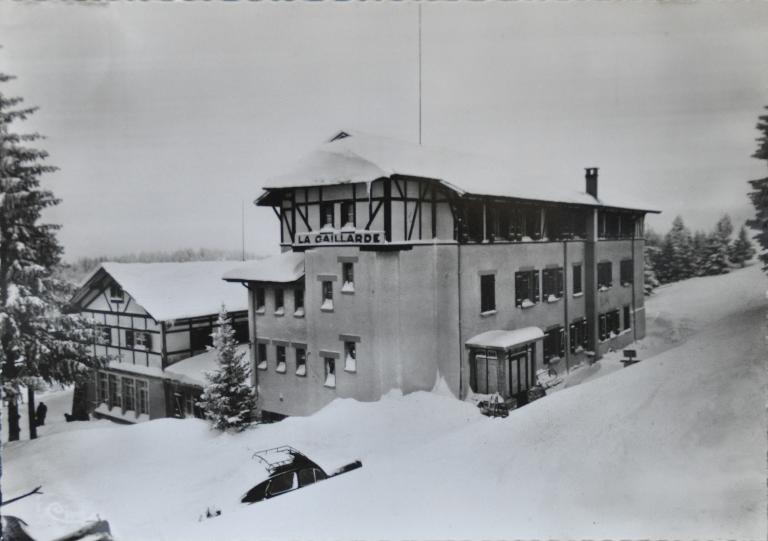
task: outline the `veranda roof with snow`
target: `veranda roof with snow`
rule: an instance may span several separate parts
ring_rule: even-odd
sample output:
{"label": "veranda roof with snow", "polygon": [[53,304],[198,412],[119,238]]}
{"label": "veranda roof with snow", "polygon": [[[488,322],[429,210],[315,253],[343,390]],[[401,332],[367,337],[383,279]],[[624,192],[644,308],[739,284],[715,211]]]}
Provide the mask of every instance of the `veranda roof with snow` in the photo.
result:
{"label": "veranda roof with snow", "polygon": [[223,276],[224,280],[233,281],[244,281],[286,283],[293,282],[303,277],[305,272],[304,265],[304,252],[283,252],[283,253],[263,259],[251,262],[229,270]]}
{"label": "veranda roof with snow", "polygon": [[494,330],[485,332],[477,335],[466,341],[466,346],[477,347],[500,349],[507,349],[526,344],[543,338],[543,331],[537,327],[532,326],[519,329],[511,330]]}
{"label": "veranda roof with snow", "polygon": [[[203,387],[207,386],[208,382],[205,374],[216,370],[218,366],[217,361],[217,352],[214,348],[207,351],[174,363],[166,367],[163,375],[166,379],[170,379],[183,384]],[[237,353],[247,355],[248,353],[248,344],[241,344],[237,346]]]}
{"label": "veranda roof with snow", "polygon": [[105,262],[87,279],[84,285],[73,297],[72,302],[77,303],[87,295],[93,284],[105,279],[105,274],[109,276],[157,321],[168,321],[209,315],[218,313],[223,303],[229,312],[242,311],[247,309],[247,293],[241,286],[222,280],[222,275],[228,270],[243,262],[231,261],[198,261],[194,262],[151,263],[121,263]]}
{"label": "veranda roof with snow", "polygon": [[349,131],[343,131],[308,155],[298,161],[293,169],[282,175],[268,179],[264,188],[266,192],[255,201],[258,205],[273,189],[367,182],[396,175],[426,178],[438,181],[461,195],[467,194],[504,197],[550,202],[619,208],[657,212],[626,201],[606,201],[577,190],[565,190],[557,183],[534,181],[516,174],[515,166],[492,158],[414,144],[384,137]]}

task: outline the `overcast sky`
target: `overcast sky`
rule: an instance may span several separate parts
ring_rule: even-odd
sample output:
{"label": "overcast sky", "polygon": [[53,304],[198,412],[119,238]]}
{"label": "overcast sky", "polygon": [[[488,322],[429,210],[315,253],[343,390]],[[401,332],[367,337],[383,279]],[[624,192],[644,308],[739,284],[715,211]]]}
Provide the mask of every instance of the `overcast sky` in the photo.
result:
{"label": "overcast sky", "polygon": [[[265,180],[343,128],[416,141],[418,136],[417,9],[416,3],[244,2],[139,3],[113,2],[95,6],[58,2],[21,2],[0,0],[0,70],[19,77],[2,89],[42,108],[24,127],[48,135],[45,147],[60,170],[45,181],[64,202],[45,218],[64,225],[60,235],[68,257],[190,247],[239,249],[241,204],[246,201],[246,247],[253,252],[276,252],[280,234],[272,210],[251,205]],[[768,99],[768,2],[644,3],[569,2],[429,3],[423,5],[423,144],[503,157],[520,166],[515,175],[523,183],[530,174],[582,189],[584,166],[600,166],[600,192],[643,201],[664,212],[649,223],[663,231],[678,213],[694,228],[710,228],[722,212],[730,213],[737,225],[750,215],[746,180],[766,176],[765,164],[749,157],[756,149],[756,121]]]}

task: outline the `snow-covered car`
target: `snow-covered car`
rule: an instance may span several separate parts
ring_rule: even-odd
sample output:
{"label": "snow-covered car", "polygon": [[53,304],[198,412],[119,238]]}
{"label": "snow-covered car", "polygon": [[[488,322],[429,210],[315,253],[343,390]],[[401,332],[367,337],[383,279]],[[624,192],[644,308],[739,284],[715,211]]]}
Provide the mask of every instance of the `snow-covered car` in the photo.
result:
{"label": "snow-covered car", "polygon": [[326,472],[323,468],[295,448],[288,446],[283,446],[255,452],[253,456],[266,470],[269,476],[248,490],[241,500],[242,503],[253,503],[277,496],[362,467],[362,463],[358,460],[344,465],[330,472]]}

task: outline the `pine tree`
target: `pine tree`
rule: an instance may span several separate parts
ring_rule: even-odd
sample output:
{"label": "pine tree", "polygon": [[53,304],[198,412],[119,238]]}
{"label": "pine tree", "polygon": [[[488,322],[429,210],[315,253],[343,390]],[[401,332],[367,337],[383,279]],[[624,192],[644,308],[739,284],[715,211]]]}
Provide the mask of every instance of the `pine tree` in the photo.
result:
{"label": "pine tree", "polygon": [[707,252],[707,236],[705,232],[697,229],[693,236],[692,244],[694,257],[694,276],[700,276],[704,274],[704,268]]}
{"label": "pine tree", "polygon": [[218,316],[218,329],[214,337],[214,346],[217,351],[218,369],[206,374],[209,384],[205,389],[198,405],[202,408],[207,418],[212,421],[213,428],[220,430],[233,429],[239,431],[243,430],[251,424],[252,413],[255,408],[255,397],[252,389],[248,382],[250,371],[249,363],[244,352],[238,352],[234,331],[231,326],[229,316],[223,306]]}
{"label": "pine tree", "polygon": [[695,262],[691,233],[685,225],[681,217],[677,216],[673,222],[672,227],[665,236],[656,265],[657,274],[662,283],[666,283],[685,279],[694,276],[695,272],[694,266]]}
{"label": "pine tree", "polygon": [[[93,340],[93,327],[76,314],[67,314],[64,309],[71,292],[70,286],[54,274],[63,250],[55,237],[59,226],[39,223],[42,211],[59,203],[51,192],[40,188],[40,177],[57,169],[45,164],[48,152],[29,146],[44,138],[37,133],[21,134],[12,131],[12,124],[26,120],[38,108],[21,106],[23,98],[9,97],[0,91],[0,360],[3,393],[8,402],[8,440],[17,440],[20,434],[18,403],[21,387],[27,386],[31,438],[36,437],[34,406],[34,390],[39,382],[75,383],[87,377],[91,368],[99,364],[101,360],[89,355],[88,346]],[[0,84],[8,83],[14,77],[0,73]]]}
{"label": "pine tree", "polygon": [[[758,255],[763,264],[763,270],[768,272],[768,177],[749,181],[753,189],[749,194],[750,199],[756,211],[755,217],[747,222],[747,226],[757,231],[755,238],[763,249],[763,252]],[[757,140],[758,144],[758,148],[752,157],[765,161],[768,166],[768,114],[763,114],[759,118],[756,128],[761,132],[761,136]]]}
{"label": "pine tree", "polygon": [[703,275],[715,275],[724,274],[730,272],[730,264],[728,254],[728,245],[724,243],[722,237],[717,230],[708,236],[707,241],[703,270]]}
{"label": "pine tree", "polygon": [[733,264],[738,265],[743,268],[746,262],[750,260],[754,255],[755,251],[749,238],[745,226],[742,226],[740,229],[736,239],[733,244],[730,251],[729,256]]}
{"label": "pine tree", "polygon": [[655,258],[654,255],[661,251],[657,246],[650,246],[646,245],[644,249],[644,292],[646,296],[651,295],[653,292],[660,284],[654,269],[653,262]]}

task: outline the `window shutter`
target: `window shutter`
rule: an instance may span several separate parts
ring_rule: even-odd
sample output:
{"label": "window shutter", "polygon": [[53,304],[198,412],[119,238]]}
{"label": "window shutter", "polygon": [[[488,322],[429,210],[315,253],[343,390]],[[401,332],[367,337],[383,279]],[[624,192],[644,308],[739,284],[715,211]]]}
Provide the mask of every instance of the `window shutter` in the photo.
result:
{"label": "window shutter", "polygon": [[523,287],[523,275],[520,273],[515,273],[515,301],[516,305],[520,305],[522,301],[522,297],[521,295]]}
{"label": "window shutter", "polygon": [[562,358],[566,357],[565,356],[565,350],[566,346],[565,342],[565,329],[561,327],[559,333],[560,344],[559,349],[559,356]]}
{"label": "window shutter", "polygon": [[537,303],[538,303],[540,299],[539,294],[540,285],[539,272],[537,271],[532,271],[533,277],[534,275],[533,285],[534,289],[533,294],[534,297],[533,301]]}
{"label": "window shutter", "polygon": [[126,331],[125,332],[125,337],[126,347],[132,349],[134,346],[134,331],[128,330]]}
{"label": "window shutter", "polygon": [[557,286],[558,296],[560,297],[564,296],[563,295],[564,270],[561,267],[557,272]]}

